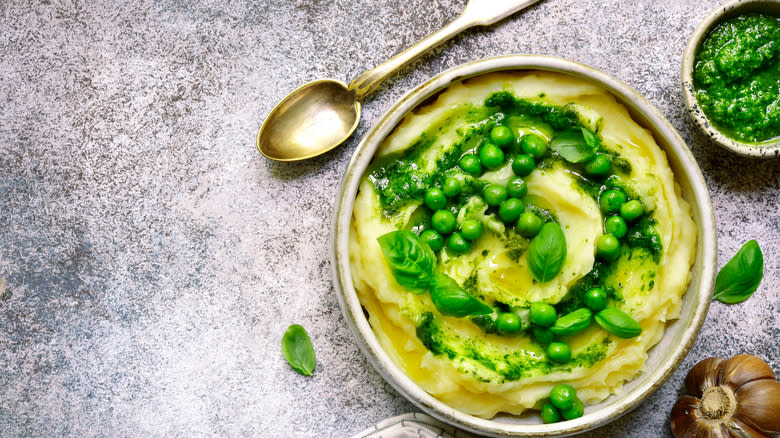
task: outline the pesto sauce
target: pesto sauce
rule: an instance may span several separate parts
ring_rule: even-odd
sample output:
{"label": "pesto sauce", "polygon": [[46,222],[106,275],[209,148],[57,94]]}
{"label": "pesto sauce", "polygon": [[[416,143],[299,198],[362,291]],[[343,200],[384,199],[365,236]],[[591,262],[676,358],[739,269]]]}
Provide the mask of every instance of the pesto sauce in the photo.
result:
{"label": "pesto sauce", "polygon": [[504,236],[502,236],[507,253],[506,253],[509,258],[515,262],[519,260],[522,255],[526,252],[530,243],[530,239],[520,235],[514,228],[508,228]]}
{"label": "pesto sauce", "polygon": [[579,121],[578,115],[574,110],[563,107],[557,107],[545,104],[521,99],[517,99],[511,94],[507,92],[498,92],[490,96],[485,102],[485,106],[498,108],[509,114],[514,114],[532,116],[537,117],[557,131],[561,132],[570,129],[582,126]]}
{"label": "pesto sauce", "polygon": [[436,140],[436,137],[425,131],[415,143],[401,153],[390,154],[375,161],[370,167],[368,177],[377,192],[385,213],[385,217],[393,216],[402,207],[412,201],[421,199],[425,192],[431,185],[430,176],[422,172],[418,160],[423,152],[432,146]]}
{"label": "pesto sauce", "polygon": [[712,124],[727,136],[739,141],[757,143],[777,138],[780,134],[780,17],[758,14],[748,14],[735,17],[718,24],[708,35],[696,54],[693,76],[698,103]]}
{"label": "pesto sauce", "polygon": [[[598,259],[594,263],[593,267],[590,272],[577,281],[574,286],[570,288],[566,296],[558,303],[554,306],[558,314],[563,315],[570,313],[584,306],[584,302],[583,298],[585,294],[590,288],[602,286],[607,278],[614,270],[614,265],[605,263]],[[609,298],[616,298],[614,289],[610,288],[604,288]]]}
{"label": "pesto sauce", "polygon": [[434,316],[431,312],[427,312],[421,315],[416,327],[416,334],[426,348],[436,355],[446,354],[451,359],[456,358],[456,353],[447,344],[443,342],[446,339],[442,330],[440,320]]}
{"label": "pesto sauce", "polygon": [[654,218],[645,216],[635,224],[629,227],[626,239],[627,246],[631,248],[642,248],[651,254],[655,263],[659,263],[662,250],[662,245],[660,237],[655,227],[656,223]]}
{"label": "pesto sauce", "polygon": [[[432,187],[440,186],[448,176],[458,175],[462,182],[461,192],[449,200],[446,207],[456,215],[463,208],[467,208],[474,194],[481,194],[487,182],[463,172],[458,165],[460,158],[466,153],[476,153],[493,127],[500,123],[516,126],[533,126],[552,131],[551,136],[582,125],[578,114],[567,106],[559,107],[518,99],[505,91],[490,95],[482,107],[459,107],[448,113],[448,120],[426,130],[406,150],[376,159],[369,168],[368,177],[378,196],[384,218],[392,218],[404,207],[414,204],[418,205],[402,228],[418,233],[430,227],[432,211],[422,202],[426,191]],[[428,351],[438,356],[446,356],[463,372],[471,374],[479,381],[513,381],[524,377],[591,366],[605,357],[612,342],[606,337],[590,345],[566,363],[560,364],[521,349],[510,353],[496,351],[484,337],[463,338],[447,325],[445,320],[430,312],[408,315],[416,319],[416,335]],[[610,177],[595,179],[585,176],[581,163],[570,164],[554,153],[536,162],[536,169],[550,169],[560,162],[572,173],[578,186],[585,194],[598,202],[599,194],[610,188],[620,187],[633,200],[637,195],[629,184],[631,165],[617,153],[602,148],[600,152],[608,155],[614,167]],[[621,291],[605,284],[615,273],[617,265],[597,259],[591,271],[577,282],[555,307],[561,316],[583,307],[583,295],[592,287],[603,287],[612,301],[623,302]],[[622,251],[632,257],[635,252],[649,253],[657,263],[661,250],[661,244],[652,217],[645,216],[629,228]],[[501,236],[508,258],[517,261],[526,251],[531,240],[520,235],[514,227],[508,226]],[[443,125],[452,126],[456,123],[462,124],[455,129],[460,139],[450,146],[437,144]],[[488,335],[497,331],[493,314],[469,318]],[[525,210],[532,212],[547,222],[559,222],[555,213],[526,201]],[[479,289],[476,270],[461,286],[472,295],[484,300],[485,296]],[[432,167],[425,154],[432,146],[442,150]],[[498,313],[514,311],[509,304],[496,301],[490,304]],[[497,213],[495,207],[489,207],[485,214],[491,216]],[[511,154],[512,146],[508,146],[507,155]]]}
{"label": "pesto sauce", "polygon": [[[451,359],[458,358],[459,371],[470,373],[477,381],[502,383],[508,381],[515,381],[525,377],[548,374],[554,372],[566,372],[578,368],[587,368],[604,359],[612,342],[608,337],[603,337],[600,341],[593,343],[566,363],[556,363],[523,351],[502,352],[491,348],[484,339],[469,339],[465,342],[450,330],[445,330],[443,321],[430,312],[426,312],[418,319],[416,331],[418,337],[426,348],[436,356],[444,355]],[[477,324],[490,324],[477,318],[471,318]]]}
{"label": "pesto sauce", "polygon": [[[457,173],[464,174],[457,165],[463,155],[476,152],[490,131],[496,124],[505,120],[516,121],[522,125],[547,125],[556,133],[582,126],[574,110],[516,98],[507,92],[497,92],[486,99],[484,107],[468,107],[454,109],[445,124],[459,119],[468,124],[465,128],[458,128],[461,140],[452,145],[446,146],[444,152],[436,161],[434,170],[426,172],[422,154],[436,144],[441,126],[434,126],[425,131],[406,150],[376,159],[370,166],[368,172],[368,179],[373,184],[383,210],[383,216],[389,218],[409,204],[421,202],[427,189],[442,183],[446,177]],[[471,176],[466,176],[464,190],[455,200],[455,207],[461,207],[472,194],[479,193],[487,183]],[[551,167],[559,158],[551,157],[540,161],[537,167],[544,169]]]}

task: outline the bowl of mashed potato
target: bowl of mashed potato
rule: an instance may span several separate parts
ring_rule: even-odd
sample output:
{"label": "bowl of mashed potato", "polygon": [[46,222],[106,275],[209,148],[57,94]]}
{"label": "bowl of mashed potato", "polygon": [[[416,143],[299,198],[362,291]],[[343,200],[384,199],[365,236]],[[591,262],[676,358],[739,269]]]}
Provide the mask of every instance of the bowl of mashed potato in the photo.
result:
{"label": "bowl of mashed potato", "polygon": [[343,179],[335,213],[332,252],[336,289],[345,318],[370,362],[394,388],[425,412],[456,427],[489,436],[561,436],[596,428],[632,410],[664,382],[687,354],[706,315],[714,279],[717,253],[714,217],[707,188],[697,164],[679,134],[649,102],[620,81],[584,65],[555,57],[512,55],[471,62],[439,74],[402,97],[365,136],[355,152]]}

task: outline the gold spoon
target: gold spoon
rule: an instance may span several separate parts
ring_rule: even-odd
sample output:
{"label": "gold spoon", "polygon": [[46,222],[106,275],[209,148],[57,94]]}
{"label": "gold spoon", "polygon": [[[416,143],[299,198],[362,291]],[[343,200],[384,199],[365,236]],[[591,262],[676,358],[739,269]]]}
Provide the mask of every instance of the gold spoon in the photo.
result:
{"label": "gold spoon", "polygon": [[359,122],[361,107],[360,101],[379,86],[384,79],[432,49],[470,27],[490,25],[540,0],[470,0],[461,14],[446,26],[376,67],[361,74],[348,85],[334,79],[321,79],[310,82],[294,90],[273,108],[263,123],[257,135],[257,149],[267,158],[278,161],[296,161],[311,158],[327,152],[346,141],[355,130]]}

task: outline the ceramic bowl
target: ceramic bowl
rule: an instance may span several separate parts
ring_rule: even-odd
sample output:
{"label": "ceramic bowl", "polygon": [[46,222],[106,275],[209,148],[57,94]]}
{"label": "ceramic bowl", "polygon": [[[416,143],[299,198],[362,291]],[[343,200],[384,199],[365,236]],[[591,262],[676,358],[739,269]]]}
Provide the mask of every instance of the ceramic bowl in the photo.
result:
{"label": "ceramic bowl", "polygon": [[733,0],[719,7],[710,13],[698,26],[690,38],[683,56],[681,72],[682,86],[688,112],[698,128],[716,142],[719,146],[743,156],[750,157],[780,157],[780,139],[757,144],[741,142],[727,137],[711,124],[699,105],[696,99],[692,76],[695,62],[696,53],[710,31],[721,22],[732,17],[747,13],[760,13],[780,16],[780,0]]}
{"label": "ceramic bowl", "polygon": [[[361,349],[376,369],[395,389],[428,414],[454,426],[487,436],[561,436],[586,431],[607,423],[630,411],[661,386],[681,362],[691,347],[707,312],[713,287],[716,263],[716,234],[712,206],[702,174],[694,158],[681,137],[664,117],[643,97],[623,83],[590,67],[560,58],[541,56],[512,55],[481,60],[461,65],[440,74],[409,92],[390,108],[366,135],[355,151],[342,182],[337,202],[332,235],[332,259],[336,292],[346,320],[354,334]],[[488,420],[463,413],[438,400],[417,386],[390,358],[382,349],[366,317],[353,285],[349,259],[348,240],[354,202],[360,181],[378,146],[406,114],[455,82],[488,73],[509,70],[543,70],[562,73],[585,79],[609,91],[630,110],[634,120],[651,131],[657,142],[665,151],[683,195],[689,201],[699,232],[697,254],[691,283],[684,297],[680,318],[667,324],[667,330],[662,341],[650,351],[644,372],[626,385],[620,395],[612,396],[600,404],[586,407],[584,416],[574,420],[551,424],[543,424],[537,412],[519,416],[503,415]]]}

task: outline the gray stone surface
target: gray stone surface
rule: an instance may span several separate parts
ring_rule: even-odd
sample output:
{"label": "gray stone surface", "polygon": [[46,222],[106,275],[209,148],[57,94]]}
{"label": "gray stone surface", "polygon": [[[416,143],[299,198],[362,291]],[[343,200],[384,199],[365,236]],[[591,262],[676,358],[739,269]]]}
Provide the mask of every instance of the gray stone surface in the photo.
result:
{"label": "gray stone surface", "polygon": [[[0,1],[0,279],[0,398],[0,436],[183,436],[348,437],[387,417],[416,410],[376,374],[360,353],[341,315],[331,282],[327,242],[337,185],[361,136],[397,98],[432,75],[464,62],[507,53],[553,54],[585,63],[618,77],[649,98],[683,135],[701,165],[717,214],[720,266],[748,239],[757,238],[765,253],[765,278],[754,298],[735,307],[714,303],[693,350],[670,380],[632,414],[585,436],[668,437],[667,415],[688,367],[706,356],[758,353],[780,370],[778,307],[780,243],[780,160],[744,160],[721,150],[696,131],[684,111],[678,67],[686,41],[696,25],[720,0],[547,0],[491,28],[469,31],[404,71],[365,102],[362,126],[343,148],[297,165],[266,161],[254,148],[255,132],[275,102],[304,81],[325,76],[347,81],[455,18],[464,0],[386,0],[134,1]],[[313,379],[292,372],[278,346],[284,329],[293,322],[305,325],[312,336],[319,362]]]}

